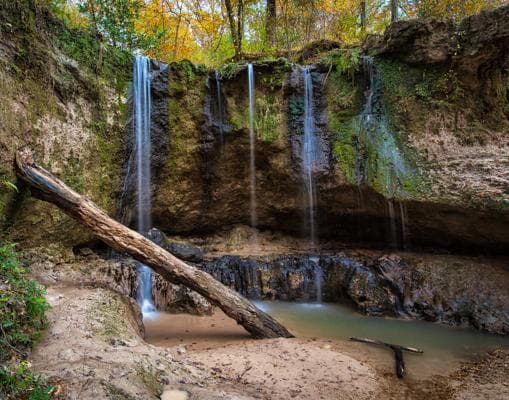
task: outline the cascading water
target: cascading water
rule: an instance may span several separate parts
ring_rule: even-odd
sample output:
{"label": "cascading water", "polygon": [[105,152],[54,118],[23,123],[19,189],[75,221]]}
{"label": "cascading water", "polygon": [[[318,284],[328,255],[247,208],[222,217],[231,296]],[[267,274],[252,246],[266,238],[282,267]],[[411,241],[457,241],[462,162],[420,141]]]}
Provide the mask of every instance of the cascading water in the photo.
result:
{"label": "cascading water", "polygon": [[393,248],[398,248],[398,240],[396,224],[396,220],[394,206],[393,201],[389,200],[387,201],[389,218],[390,238],[390,246]]}
{"label": "cascading water", "polygon": [[[150,133],[151,123],[151,94],[150,61],[147,57],[137,56],[135,60],[133,74],[133,105],[136,160],[137,192],[137,231],[145,235],[151,227],[151,137]],[[138,297],[144,315],[155,311],[152,295],[152,270],[140,262],[138,270],[140,283]]]}
{"label": "cascading water", "polygon": [[251,227],[257,227],[257,216],[256,193],[256,169],[255,154],[256,136],[254,123],[255,113],[255,95],[254,70],[253,66],[250,62],[247,67],[248,75],[249,105],[249,125],[250,147],[249,173],[250,189],[250,217]]}
{"label": "cascading water", "polygon": [[319,257],[315,256],[311,256],[310,258],[309,256],[309,261],[313,264],[314,276],[316,299],[317,302],[320,303],[322,302],[322,288],[323,272],[321,267],[319,263]]}
{"label": "cascading water", "polygon": [[[357,176],[359,185],[366,184],[376,185],[381,192],[388,198],[392,198],[396,195],[405,193],[401,183],[414,178],[414,171],[406,162],[396,140],[389,127],[384,109],[382,84],[372,58],[365,55],[362,59],[364,71],[368,78],[363,109],[358,121],[358,151]],[[395,249],[404,245],[406,233],[404,220],[407,216],[401,211],[401,241],[398,236],[394,204],[393,200],[387,200],[389,227],[388,244]]]}
{"label": "cascading water", "polygon": [[302,148],[302,170],[304,185],[306,193],[306,200],[307,222],[309,233],[309,238],[312,246],[314,246],[316,239],[315,214],[316,194],[314,178],[314,168],[316,161],[316,148],[315,125],[313,101],[313,85],[311,71],[306,66],[303,70],[304,88],[304,134]]}
{"label": "cascading water", "polygon": [[382,85],[371,57],[365,56],[362,60],[365,72],[368,77],[368,85],[366,89],[365,100],[359,123],[359,142],[362,162],[358,166],[358,183],[372,183],[376,180],[377,184],[387,195],[391,196],[400,189],[398,185],[413,173],[405,161],[394,137],[389,128],[382,101]]}
{"label": "cascading water", "polygon": [[402,202],[399,203],[400,210],[401,232],[401,247],[402,249],[406,249],[408,245],[407,221],[407,212],[406,205]]}
{"label": "cascading water", "polygon": [[219,129],[220,133],[221,143],[223,142],[223,116],[222,101],[221,90],[222,92],[221,85],[221,79],[220,74],[218,70],[215,70],[216,91],[217,109],[217,117],[219,125]]}

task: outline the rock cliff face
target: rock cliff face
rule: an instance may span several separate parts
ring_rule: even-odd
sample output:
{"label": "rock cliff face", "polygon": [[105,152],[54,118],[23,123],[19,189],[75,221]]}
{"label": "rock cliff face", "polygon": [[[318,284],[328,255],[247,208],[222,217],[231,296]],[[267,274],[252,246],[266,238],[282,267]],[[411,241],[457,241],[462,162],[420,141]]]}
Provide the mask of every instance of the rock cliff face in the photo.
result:
{"label": "rock cliff face", "polygon": [[[508,7],[469,18],[458,25],[442,21],[404,21],[393,24],[383,37],[369,39],[364,50],[371,55],[370,64],[354,49],[334,49],[317,59],[312,69],[314,114],[317,139],[315,178],[317,187],[316,223],[319,237],[380,246],[407,246],[441,248],[466,251],[506,252],[509,244],[509,175],[509,103],[507,91]],[[245,64],[230,64],[220,70],[219,93],[217,75],[182,61],[154,74],[153,89],[159,105],[152,115],[159,125],[153,128],[155,151],[152,162],[154,173],[154,225],[171,234],[210,234],[239,224],[249,224],[249,150],[247,73]],[[281,60],[254,62],[256,108],[255,123],[257,134],[256,153],[257,209],[260,229],[280,231],[293,235],[304,235],[305,198],[300,159],[303,127],[303,80],[301,67]],[[368,99],[384,125],[382,130],[366,124]],[[478,27],[494,25],[485,31]]]}
{"label": "rock cliff face", "polygon": [[[32,276],[44,285],[65,287],[72,286],[79,286],[85,288],[99,288],[110,289],[136,302],[139,284],[137,272],[137,263],[133,260],[121,258],[111,259],[106,259],[98,257],[88,250],[86,256],[79,255],[75,257],[71,255],[66,257],[46,255],[38,252],[26,256],[25,263],[29,264]],[[201,315],[211,313],[213,307],[199,295],[183,287],[171,284],[162,279],[159,275],[154,274],[152,288],[154,303],[159,311],[164,311],[177,313],[182,312]]]}
{"label": "rock cliff face", "polygon": [[[421,319],[461,326],[468,326],[497,334],[509,334],[509,297],[506,289],[509,282],[509,275],[504,265],[505,261],[479,260],[449,256],[420,256],[413,254],[385,254],[374,252],[354,252],[325,255],[290,255],[255,257],[224,256],[204,262],[199,266],[228,286],[253,299],[304,301],[315,301],[320,294],[324,301],[345,303],[368,315]],[[483,274],[478,276],[481,269]]]}
{"label": "rock cliff face", "polygon": [[[468,18],[458,25],[442,21],[402,21],[391,25],[384,36],[367,40],[364,51],[372,56],[376,79],[375,108],[383,111],[387,129],[374,133],[360,126],[360,117],[374,85],[359,50],[325,45],[326,53],[302,53],[300,63],[313,62],[314,112],[318,144],[315,176],[317,186],[316,223],[319,237],[380,246],[409,246],[505,252],[508,247],[509,205],[509,105],[507,83],[508,7]],[[94,65],[95,47],[77,49],[72,37],[83,33],[68,31],[45,11],[21,1],[2,8],[0,48],[0,137],[1,181],[16,183],[11,166],[15,149],[27,144],[35,149],[41,163],[122,220],[134,225],[133,198],[132,137],[125,105],[131,59],[108,48],[102,65]],[[244,64],[228,64],[215,74],[185,61],[166,66],[153,62],[153,116],[152,120],[154,225],[169,233],[205,235],[249,222],[249,155],[247,74]],[[260,228],[304,236],[304,193],[300,160],[303,125],[303,69],[281,59],[274,61],[255,61],[257,208]],[[53,207],[30,199],[22,186],[18,193],[2,182],[0,210],[3,226],[13,239],[31,247],[53,242],[71,246],[90,239],[87,233]],[[395,174],[395,160],[403,160],[409,172],[405,175]],[[14,21],[29,20],[23,29]]]}
{"label": "rock cliff face", "polygon": [[[243,255],[211,256],[182,241],[167,241],[161,232],[151,231],[151,238],[176,255],[203,268],[225,284],[254,299],[316,300],[344,302],[367,314],[415,318],[469,326],[502,334],[509,334],[508,276],[503,262],[443,256],[418,256],[412,253],[338,252],[338,248],[361,246],[504,253],[509,250],[509,6],[466,19],[458,25],[447,21],[402,21],[391,25],[383,36],[368,38],[363,49],[342,48],[338,43],[323,43],[321,54],[304,48],[298,62],[310,64],[316,139],[314,174],[316,185],[316,227],[320,240],[315,249],[305,245],[305,190],[302,176],[304,116],[303,67],[284,60],[253,61],[255,74],[256,171],[258,228],[267,235],[292,237],[296,244],[293,252],[282,247],[269,255],[250,256],[257,246],[245,249]],[[95,64],[98,49],[92,37],[80,36],[88,46],[78,47],[72,37],[84,33],[68,31],[46,12],[22,0],[0,8],[0,181],[0,220],[5,235],[27,248],[43,246],[47,252],[86,243],[90,235],[54,207],[30,198],[26,189],[17,185],[12,166],[14,151],[25,144],[35,149],[40,163],[127,224],[135,225],[133,141],[128,92],[131,67],[130,57],[106,47],[102,64]],[[231,63],[214,72],[185,61],[168,65],[152,62],[152,185],[154,225],[166,233],[198,237],[204,242],[229,230],[234,237],[237,224],[249,225],[249,130],[247,65]],[[106,261],[88,257],[77,262],[32,260],[34,274],[42,281],[64,285],[69,281],[87,286],[105,286],[135,300],[138,286],[135,263],[124,260]],[[212,309],[200,296],[166,282],[154,274],[153,295],[157,308],[161,311],[207,313]],[[260,238],[262,234],[253,229],[248,235]],[[28,22],[21,29],[19,19]]]}

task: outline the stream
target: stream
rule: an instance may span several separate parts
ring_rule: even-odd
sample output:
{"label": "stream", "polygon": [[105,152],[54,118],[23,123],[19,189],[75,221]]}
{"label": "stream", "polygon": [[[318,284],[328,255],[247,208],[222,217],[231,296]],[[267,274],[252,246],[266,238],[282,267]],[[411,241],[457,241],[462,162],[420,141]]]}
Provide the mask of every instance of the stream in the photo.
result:
{"label": "stream", "polygon": [[509,348],[509,338],[480,332],[471,329],[451,327],[446,325],[422,321],[372,317],[362,315],[345,306],[329,303],[265,302],[260,301],[255,303],[259,308],[278,319],[298,336],[332,339],[347,339],[351,337],[364,337],[376,339],[386,342],[411,347],[417,347],[425,352],[426,358],[443,359],[445,355],[455,358],[462,358],[492,350],[499,347]]}
{"label": "stream", "polygon": [[[462,361],[467,361],[497,348],[509,348],[509,338],[480,332],[471,329],[454,327],[430,322],[364,316],[343,305],[328,303],[310,303],[271,301],[255,301],[256,306],[278,319],[299,338],[330,342],[333,347],[376,365],[385,365],[390,368],[392,364],[392,353],[383,347],[348,342],[349,337],[365,337],[405,346],[416,347],[424,351],[422,355],[405,353],[405,360],[409,368],[423,376],[431,376],[435,374],[447,374],[459,366]],[[196,316],[185,314],[156,313],[149,319],[145,318],[146,339],[149,343],[163,347],[170,347],[185,345],[188,350],[193,351],[209,350],[231,344],[245,343],[250,340],[248,334],[232,320],[221,312],[217,312],[212,316]]]}

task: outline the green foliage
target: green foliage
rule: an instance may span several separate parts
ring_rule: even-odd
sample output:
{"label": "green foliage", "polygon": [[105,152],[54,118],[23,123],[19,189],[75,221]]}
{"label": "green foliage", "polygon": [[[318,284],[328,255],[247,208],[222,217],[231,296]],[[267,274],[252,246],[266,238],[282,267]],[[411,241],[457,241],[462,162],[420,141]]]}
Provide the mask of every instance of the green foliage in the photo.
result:
{"label": "green foliage", "polygon": [[26,361],[22,361],[13,365],[5,365],[0,367],[0,394],[4,394],[7,400],[12,399],[45,400],[49,400],[52,398],[53,386],[47,384],[44,378],[30,371],[30,364]]}
{"label": "green foliage", "polygon": [[357,127],[354,122],[356,117],[360,111],[360,95],[357,88],[347,76],[343,75],[341,70],[336,70],[331,73],[328,81],[326,94],[327,98],[327,111],[329,126],[334,136],[334,141],[333,154],[348,182],[352,184],[357,184],[357,166],[358,158]]}
{"label": "green foliage", "polygon": [[300,96],[291,95],[288,100],[288,125],[291,133],[293,134],[302,135],[303,133],[302,119],[304,114],[304,99]]}
{"label": "green foliage", "polygon": [[194,81],[196,77],[196,73],[197,71],[195,65],[188,60],[183,60],[178,63],[177,64],[184,73],[185,75],[186,80],[190,83]]}
{"label": "green foliage", "polygon": [[5,187],[16,192],[20,192],[19,191],[17,187],[14,183],[7,179],[2,179],[4,180],[0,180],[0,184],[1,184]]}
{"label": "green foliage", "polygon": [[50,399],[50,394],[53,388],[45,384],[42,378],[33,374],[29,369],[30,365],[27,361],[19,361],[19,357],[28,349],[36,343],[46,325],[45,313],[49,306],[44,297],[44,289],[36,282],[27,277],[27,271],[19,262],[14,245],[5,243],[0,249],[0,362],[4,363],[11,360],[0,368],[0,394],[4,394],[7,399],[24,398],[35,400]]}
{"label": "green foliage", "polygon": [[464,91],[455,71],[451,70],[445,72],[433,70],[423,72],[423,80],[415,85],[415,95],[421,100],[434,105],[438,106],[442,105],[449,106],[457,102],[463,95]]}
{"label": "green foliage", "polygon": [[280,133],[282,120],[283,120],[281,112],[279,108],[278,98],[273,94],[267,94],[266,96],[256,98],[256,116],[255,125],[257,134],[260,139],[264,141],[271,142],[278,139]]}
{"label": "green foliage", "polygon": [[385,94],[390,103],[398,102],[397,108],[401,110],[402,106],[415,99],[425,103],[428,105],[438,107],[444,106],[449,107],[456,103],[463,95],[463,88],[456,74],[453,70],[444,69],[436,66],[427,66],[423,68],[412,67],[397,61],[384,59],[378,59],[377,64],[381,77]]}
{"label": "green foliage", "polygon": [[85,67],[91,72],[96,73],[110,83],[116,81],[116,88],[118,92],[124,92],[128,82],[131,80],[132,53],[125,49],[100,43],[89,29],[73,29],[65,27],[58,36],[60,46],[65,54],[77,62],[81,67]]}
{"label": "green foliage", "polygon": [[351,184],[357,184],[357,169],[356,167],[358,155],[356,149],[356,133],[352,126],[348,126],[347,124],[342,124],[336,133],[333,151],[334,156],[340,167],[347,181]]}
{"label": "green foliage", "polygon": [[239,73],[246,68],[246,64],[244,63],[227,63],[222,66],[220,70],[220,74],[223,79],[227,80],[231,79],[237,75]]}
{"label": "green foliage", "polygon": [[13,347],[27,348],[33,345],[46,325],[45,312],[49,307],[44,297],[44,289],[35,281],[27,278],[27,271],[20,263],[14,249],[14,245],[2,245],[0,249],[0,272],[2,292],[0,299],[0,326],[3,334],[0,340],[0,348],[5,355],[9,354]]}
{"label": "green foliage", "polygon": [[350,48],[336,49],[331,51],[324,56],[321,62],[329,67],[333,67],[341,74],[345,74],[353,78],[354,75],[359,69],[362,51],[361,48],[356,47],[354,48]]}
{"label": "green foliage", "polygon": [[104,35],[109,43],[120,48],[126,48],[130,49],[151,47],[153,44],[150,39],[145,36],[135,29],[135,21],[139,16],[140,10],[144,4],[142,0],[86,0],[80,3],[79,8],[82,13],[89,16],[93,30],[94,29],[96,36]]}
{"label": "green foliage", "polygon": [[383,86],[383,90],[386,98],[398,99],[412,97],[414,94],[413,88],[420,80],[421,71],[400,62],[392,60],[380,58],[376,58],[376,64]]}

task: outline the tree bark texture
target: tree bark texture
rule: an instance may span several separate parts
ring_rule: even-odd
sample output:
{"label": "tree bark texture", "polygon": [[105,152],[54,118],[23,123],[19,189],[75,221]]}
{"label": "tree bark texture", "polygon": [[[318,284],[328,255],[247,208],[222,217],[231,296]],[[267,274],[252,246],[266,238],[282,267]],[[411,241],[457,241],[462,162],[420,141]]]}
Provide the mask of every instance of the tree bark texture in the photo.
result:
{"label": "tree bark texture", "polygon": [[90,200],[80,195],[68,187],[60,180],[34,162],[33,155],[30,149],[25,149],[16,153],[16,168],[18,177],[30,187],[33,195],[38,198],[56,205],[66,213],[87,227],[99,238],[114,249],[128,254],[137,260],[151,267],[165,279],[172,283],[184,285],[202,295],[214,305],[218,306],[230,317],[234,319],[241,325],[255,338],[293,337],[291,333],[284,327],[271,317],[257,308],[250,302],[234,291],[223,285],[207,273],[185,263],[140,234],[123,225],[110,217]]}

